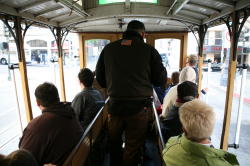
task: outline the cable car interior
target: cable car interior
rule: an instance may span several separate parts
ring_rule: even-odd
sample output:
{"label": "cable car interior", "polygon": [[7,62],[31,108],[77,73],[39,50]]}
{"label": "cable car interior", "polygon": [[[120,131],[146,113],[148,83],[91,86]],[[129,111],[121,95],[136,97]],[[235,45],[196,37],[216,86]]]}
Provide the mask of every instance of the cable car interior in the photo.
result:
{"label": "cable car interior", "polygon": [[[36,108],[35,101],[33,94],[36,86],[45,81],[54,82],[58,89],[62,101],[71,101],[73,96],[79,91],[76,76],[80,69],[87,67],[94,71],[100,53],[106,44],[122,38],[122,34],[131,20],[139,20],[145,24],[146,32],[145,42],[155,47],[158,51],[168,72],[168,77],[175,71],[179,71],[186,66],[186,59],[191,53],[199,56],[198,71],[198,87],[199,93],[202,89],[206,93],[200,93],[200,98],[209,104],[215,107],[217,122],[212,140],[217,148],[236,153],[241,165],[247,166],[250,160],[249,128],[250,122],[249,110],[250,106],[249,86],[250,76],[249,72],[250,56],[250,0],[208,0],[204,1],[198,0],[17,0],[0,0],[0,19],[2,20],[4,32],[0,32],[1,42],[10,44],[3,44],[1,48],[0,60],[0,72],[4,77],[0,78],[0,105],[5,109],[0,115],[0,153],[7,153],[16,149],[18,140],[22,133],[24,128],[32,119],[41,114]],[[107,120],[107,104],[101,109],[85,131],[81,139],[64,162],[63,166],[71,166],[93,165],[97,160],[94,156],[96,147],[103,148],[97,144],[98,140],[106,141],[105,132]],[[154,120],[151,130],[153,145],[156,154],[152,154],[154,162],[142,158],[142,165],[164,165],[160,155],[165,145],[160,127],[160,121],[155,107],[153,113]],[[101,165],[108,165],[108,153],[103,149]],[[4,56],[9,57],[15,56],[18,63],[13,63],[7,58],[3,59]],[[107,95],[105,103],[109,100]]]}

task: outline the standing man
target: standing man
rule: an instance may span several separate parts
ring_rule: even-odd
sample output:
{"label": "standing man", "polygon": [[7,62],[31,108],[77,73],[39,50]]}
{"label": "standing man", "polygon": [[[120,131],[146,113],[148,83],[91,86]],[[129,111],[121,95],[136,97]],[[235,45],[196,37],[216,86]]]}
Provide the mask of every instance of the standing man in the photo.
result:
{"label": "standing man", "polygon": [[[108,123],[109,133],[110,149],[111,165],[118,166],[118,165],[127,166],[134,166],[138,165],[140,158],[140,152],[141,148],[144,143],[151,108],[152,108],[151,97],[153,94],[153,90],[152,85],[157,86],[165,85],[167,73],[164,67],[160,56],[156,49],[149,45],[144,43],[145,30],[144,23],[134,20],[128,24],[126,32],[124,32],[122,39],[108,44],[103,50],[96,65],[96,79],[103,88],[107,88],[108,94],[110,96],[109,107],[109,118]],[[122,155],[122,133],[125,132],[125,148]]]}

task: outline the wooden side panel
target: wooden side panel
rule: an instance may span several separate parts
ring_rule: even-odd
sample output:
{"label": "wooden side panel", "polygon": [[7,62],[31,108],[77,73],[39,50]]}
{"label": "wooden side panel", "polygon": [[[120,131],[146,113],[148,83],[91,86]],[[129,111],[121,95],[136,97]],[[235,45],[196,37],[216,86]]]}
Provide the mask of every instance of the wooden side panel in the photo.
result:
{"label": "wooden side panel", "polygon": [[155,40],[153,36],[151,35],[147,35],[146,38],[146,43],[154,47],[155,47]]}
{"label": "wooden side panel", "polygon": [[88,133],[84,136],[83,140],[79,142],[79,143],[72,152],[69,156],[68,158],[63,165],[64,166],[83,166],[86,162],[88,157],[91,153],[91,147],[95,142],[101,131],[105,128],[108,116],[107,107],[107,105],[105,105],[104,110],[100,113],[98,117],[95,121]]}
{"label": "wooden side panel", "polygon": [[180,69],[184,68],[186,66],[187,52],[187,47],[188,37],[188,33],[184,33],[183,36],[183,38],[181,40],[181,49],[180,62],[180,66],[179,64]]}
{"label": "wooden side panel", "polygon": [[78,34],[79,42],[79,53],[80,65],[80,69],[84,68],[86,65],[86,63],[84,55],[84,45],[83,38],[82,34]]}

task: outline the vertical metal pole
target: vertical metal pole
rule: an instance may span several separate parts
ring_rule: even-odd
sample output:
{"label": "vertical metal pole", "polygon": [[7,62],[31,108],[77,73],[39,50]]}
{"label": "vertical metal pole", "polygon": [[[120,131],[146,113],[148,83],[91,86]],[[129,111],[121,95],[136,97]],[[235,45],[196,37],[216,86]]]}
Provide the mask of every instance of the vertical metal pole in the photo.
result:
{"label": "vertical metal pole", "polygon": [[[207,79],[207,89],[209,86],[209,78],[211,71],[211,61],[208,62],[208,66]],[[205,100],[207,104],[208,102],[208,96],[206,93]]]}
{"label": "vertical metal pole", "polygon": [[21,130],[21,134],[23,131],[22,121],[21,117],[20,108],[18,96],[17,88],[16,83],[15,74],[14,67],[12,71],[13,77],[13,81],[16,98],[16,101],[18,113],[19,125]]}
{"label": "vertical metal pole", "polygon": [[55,86],[57,84],[56,77],[56,65],[54,61],[53,62],[54,75],[54,80]]}
{"label": "vertical metal pole", "polygon": [[162,134],[160,126],[159,118],[155,107],[155,103],[153,102],[152,101],[153,110],[155,118],[156,123],[156,127],[158,131],[159,135],[162,148],[166,147],[165,146]]}
{"label": "vertical metal pole", "polygon": [[243,105],[244,99],[244,95],[245,87],[247,72],[247,67],[243,67],[242,78],[241,84],[240,97],[239,105],[238,110],[237,121],[237,125],[235,137],[235,146],[236,148],[239,147],[239,143],[240,131],[242,116]]}

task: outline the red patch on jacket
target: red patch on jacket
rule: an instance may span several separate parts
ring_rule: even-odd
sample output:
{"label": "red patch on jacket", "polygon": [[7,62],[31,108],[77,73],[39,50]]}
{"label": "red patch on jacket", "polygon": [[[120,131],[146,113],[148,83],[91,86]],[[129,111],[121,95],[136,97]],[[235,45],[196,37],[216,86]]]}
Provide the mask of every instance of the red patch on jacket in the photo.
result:
{"label": "red patch on jacket", "polygon": [[132,40],[122,40],[121,43],[121,45],[127,46],[131,46],[132,42]]}

